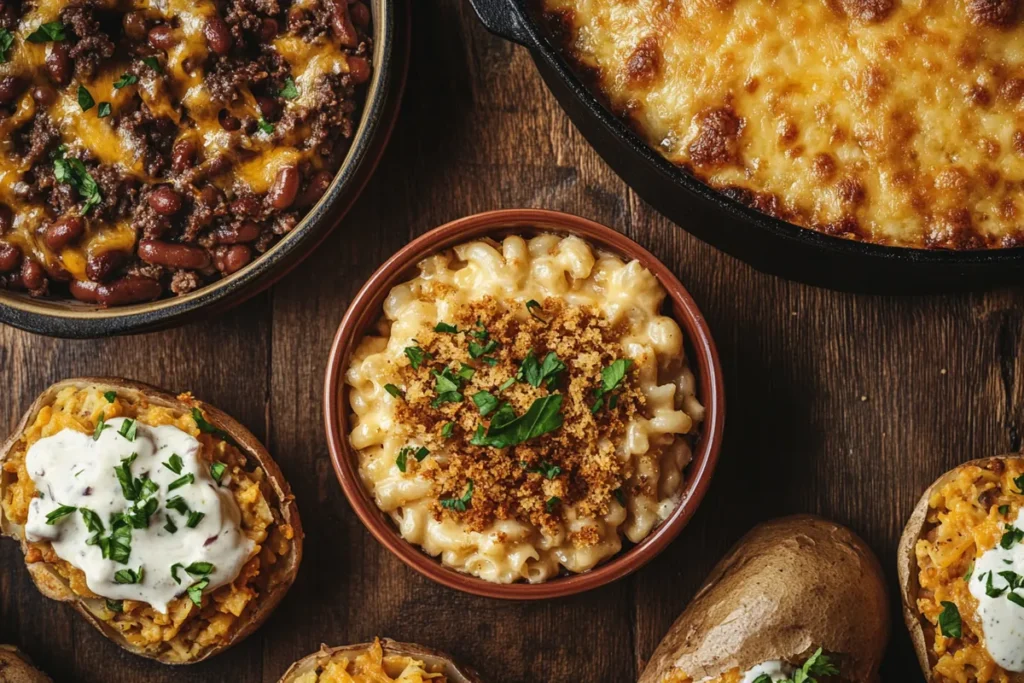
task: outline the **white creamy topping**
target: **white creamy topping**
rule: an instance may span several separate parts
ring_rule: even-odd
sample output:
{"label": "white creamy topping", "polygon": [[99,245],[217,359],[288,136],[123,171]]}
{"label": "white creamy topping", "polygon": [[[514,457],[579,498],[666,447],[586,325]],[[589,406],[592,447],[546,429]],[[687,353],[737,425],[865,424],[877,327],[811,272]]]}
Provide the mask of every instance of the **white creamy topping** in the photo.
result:
{"label": "white creamy topping", "polygon": [[[49,541],[57,555],[85,573],[89,590],[108,599],[141,601],[166,614],[168,603],[192,586],[209,578],[205,593],[235,579],[255,546],[240,530],[240,512],[231,492],[213,479],[208,464],[198,458],[200,444],[194,437],[173,426],[150,427],[135,421],[135,439],[130,441],[132,421],[117,417],[108,422],[97,438],[68,429],[34,443],[26,455],[26,467],[39,495],[31,501],[25,532],[29,541]],[[145,529],[119,524],[123,538],[130,532],[130,549],[126,564],[104,556],[101,546],[109,546],[116,516],[144,507],[151,498],[157,501]],[[134,460],[127,465],[133,486],[141,490],[135,502],[128,499],[115,470],[134,455]],[[88,511],[93,511],[104,529],[99,536],[87,527]],[[79,509],[48,523],[47,516],[64,505]],[[142,568],[142,579],[137,583],[124,583],[125,570],[137,571]],[[195,480],[168,491],[169,485],[191,474]],[[214,568],[204,575],[202,563],[211,563]],[[136,523],[145,524],[145,515],[135,514]],[[172,565],[182,565],[175,570],[180,584],[172,576]],[[196,571],[191,574],[183,568],[192,566]],[[157,486],[143,485],[147,479]],[[120,571],[121,583],[114,577]]]}
{"label": "white creamy topping", "polygon": [[[1014,602],[1007,597],[1013,593],[1024,604],[1024,586],[1013,591],[1010,581],[1024,581],[1024,544],[1011,536],[1008,540],[1013,540],[1011,547],[1005,549],[998,543],[975,560],[973,573],[969,583],[970,592],[978,601],[977,613],[981,621],[985,646],[993,660],[1005,670],[1015,672],[1024,671],[1024,606]],[[1011,526],[1016,529],[1024,529],[1024,509],[1022,509]],[[1011,529],[1007,526],[1003,533]],[[989,578],[992,586],[989,590]]]}
{"label": "white creamy topping", "polygon": [[[789,679],[794,672],[794,668],[789,664],[783,661],[775,660],[769,660],[753,667],[743,674],[740,683],[753,683],[761,676],[767,674],[773,682]],[[719,677],[717,676],[704,678],[697,683],[705,683]]]}

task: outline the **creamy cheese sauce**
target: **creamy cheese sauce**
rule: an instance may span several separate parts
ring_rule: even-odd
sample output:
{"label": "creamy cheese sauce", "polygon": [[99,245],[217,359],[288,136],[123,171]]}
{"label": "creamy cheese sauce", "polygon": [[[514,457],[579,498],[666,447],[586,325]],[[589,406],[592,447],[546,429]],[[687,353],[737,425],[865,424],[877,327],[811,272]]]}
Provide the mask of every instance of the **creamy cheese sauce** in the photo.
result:
{"label": "creamy cheese sauce", "polygon": [[[28,541],[49,541],[57,555],[85,573],[87,585],[96,594],[109,599],[141,601],[166,614],[168,603],[207,578],[206,592],[233,581],[249,557],[255,544],[241,532],[239,508],[227,487],[229,477],[225,472],[218,486],[206,462],[198,459],[200,444],[194,437],[171,425],[152,427],[121,417],[107,422],[97,437],[66,429],[33,443],[26,456],[26,468],[39,494],[31,503],[25,530]],[[104,528],[99,538],[111,538],[114,518],[148,504],[154,498],[157,504],[144,528],[130,527],[130,551],[124,563],[105,556],[94,529],[88,529],[86,515],[92,510]],[[127,469],[140,492],[135,501],[129,500],[116,471],[134,455]],[[47,517],[65,505],[78,509],[48,522]],[[125,569],[143,573],[138,583],[125,583]],[[137,433],[130,440],[133,422]],[[177,582],[172,575],[172,565],[176,568]]]}
{"label": "creamy cheese sauce", "polygon": [[[975,560],[974,571],[970,580],[970,592],[978,601],[977,614],[981,621],[985,647],[996,664],[1008,671],[1019,672],[1024,671],[1024,607],[1011,601],[1007,596],[1012,592],[1024,599],[1024,587],[1011,591],[1009,579],[1013,578],[1008,572],[1024,577],[1024,544],[1018,541],[1006,550],[999,544],[984,553]],[[1024,528],[1024,508],[1011,525],[1018,529]],[[988,596],[989,576],[993,593],[998,591],[999,595]]]}

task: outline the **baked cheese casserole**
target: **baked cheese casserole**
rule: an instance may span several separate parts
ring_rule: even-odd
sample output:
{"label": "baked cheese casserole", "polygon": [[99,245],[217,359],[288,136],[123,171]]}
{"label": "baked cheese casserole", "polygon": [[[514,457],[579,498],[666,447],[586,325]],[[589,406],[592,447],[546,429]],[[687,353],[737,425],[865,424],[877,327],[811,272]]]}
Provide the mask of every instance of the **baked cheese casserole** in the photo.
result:
{"label": "baked cheese casserole", "polygon": [[632,123],[644,139],[667,158],[712,187],[767,214],[832,235],[885,245],[963,250],[1024,246],[1024,28],[1017,0],[544,0],[540,9],[568,56],[586,72],[614,111]]}
{"label": "baked cheese casserole", "polygon": [[182,295],[241,269],[291,231],[326,191],[350,146],[371,64],[370,11],[360,0],[71,0],[0,1],[0,288],[76,299],[103,307],[147,301],[169,294]]}

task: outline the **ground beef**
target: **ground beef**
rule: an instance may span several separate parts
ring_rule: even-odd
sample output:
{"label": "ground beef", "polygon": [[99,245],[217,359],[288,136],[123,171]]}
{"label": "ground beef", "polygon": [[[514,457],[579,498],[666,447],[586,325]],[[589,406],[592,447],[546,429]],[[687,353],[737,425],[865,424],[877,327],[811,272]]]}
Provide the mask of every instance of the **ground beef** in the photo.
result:
{"label": "ground beef", "polygon": [[151,176],[160,177],[169,166],[170,153],[178,133],[177,125],[168,118],[154,116],[148,106],[138,97],[134,103],[135,108],[120,116],[116,124],[135,142],[142,155],[146,172]]}
{"label": "ground beef", "polygon": [[98,65],[103,61],[112,57],[115,49],[114,43],[107,34],[103,32],[101,25],[94,17],[92,7],[83,6],[66,8],[61,13],[61,19],[65,25],[69,27],[77,40],[70,50],[69,55],[75,62],[75,76],[81,80],[91,79],[96,73]]}

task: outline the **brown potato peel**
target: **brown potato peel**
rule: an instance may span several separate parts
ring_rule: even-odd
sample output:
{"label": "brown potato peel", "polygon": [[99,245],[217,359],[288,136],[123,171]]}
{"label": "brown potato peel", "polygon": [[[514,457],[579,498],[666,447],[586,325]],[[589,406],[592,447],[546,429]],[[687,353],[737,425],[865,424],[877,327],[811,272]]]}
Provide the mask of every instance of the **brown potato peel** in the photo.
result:
{"label": "brown potato peel", "polygon": [[16,647],[8,645],[0,645],[0,683],[54,683],[50,677],[36,668],[28,657],[19,651]]}
{"label": "brown potato peel", "polygon": [[[457,665],[449,655],[417,644],[398,642],[383,637],[380,641],[385,655],[404,655],[423,661],[430,665],[440,665],[444,667],[443,671],[450,683],[484,683],[479,675],[471,669]],[[298,677],[315,669],[317,661],[320,657],[345,654],[354,657],[368,650],[374,644],[368,643],[334,647],[322,645],[320,650],[297,661],[287,670],[278,683],[290,683]]]}
{"label": "brown potato peel", "polygon": [[880,565],[868,546],[847,528],[811,515],[798,515],[762,523],[746,534],[715,567],[705,583],[659,644],[638,683],[660,683],[668,673],[678,669],[696,680],[718,676],[738,666],[742,672],[768,660],[802,661],[820,647],[834,655],[843,679],[860,683],[879,680],[877,673],[889,634],[889,614],[887,593]]}
{"label": "brown potato peel", "polygon": [[[279,467],[259,440],[241,424],[215,407],[194,399],[187,403],[160,388],[121,378],[86,378],[66,379],[49,387],[30,406],[13,432],[0,449],[0,466],[4,462],[23,434],[44,406],[52,404],[59,391],[69,387],[84,389],[90,387],[116,391],[118,395],[134,401],[143,396],[151,404],[187,414],[195,406],[203,411],[208,421],[231,436],[244,455],[265,471],[271,494],[271,504],[276,506],[284,522],[290,525],[294,531],[291,549],[273,569],[276,579],[271,590],[259,596],[255,609],[243,615],[224,643],[206,650],[198,657],[187,662],[174,662],[147,653],[127,642],[119,632],[96,615],[104,609],[103,600],[87,599],[75,594],[66,580],[45,562],[26,563],[28,570],[39,591],[50,599],[69,603],[106,637],[132,653],[172,664],[185,663],[190,664],[205,660],[243,640],[263,623],[283,597],[294,581],[302,556],[302,528],[297,506],[288,484]],[[21,542],[23,554],[27,548],[21,528],[5,516],[0,506],[0,532]],[[0,499],[7,481],[0,476]]]}

